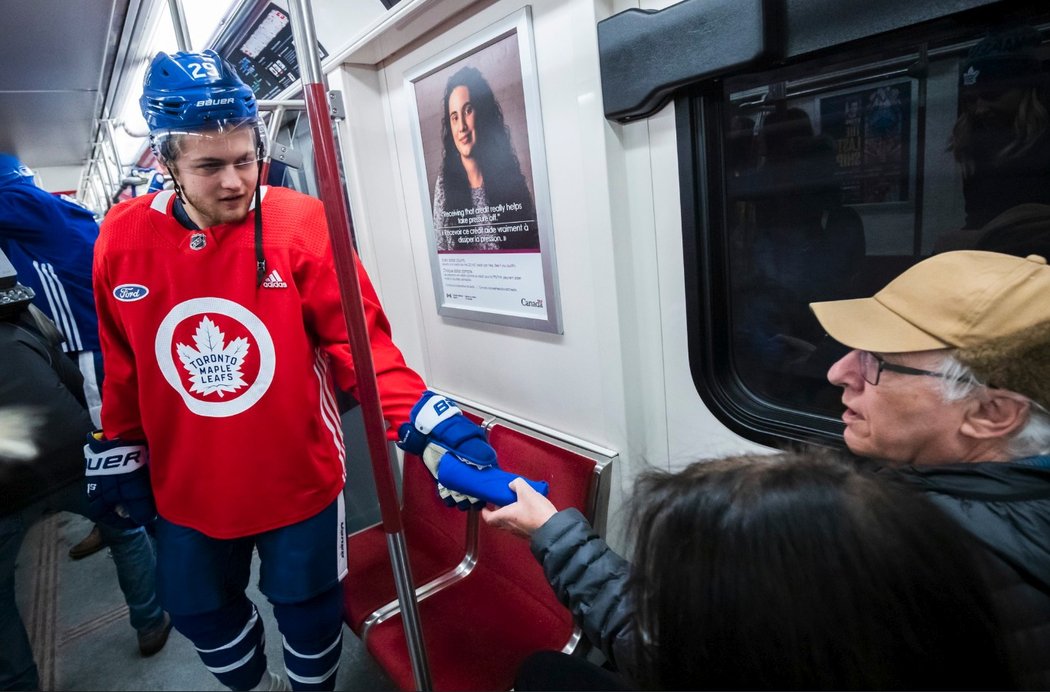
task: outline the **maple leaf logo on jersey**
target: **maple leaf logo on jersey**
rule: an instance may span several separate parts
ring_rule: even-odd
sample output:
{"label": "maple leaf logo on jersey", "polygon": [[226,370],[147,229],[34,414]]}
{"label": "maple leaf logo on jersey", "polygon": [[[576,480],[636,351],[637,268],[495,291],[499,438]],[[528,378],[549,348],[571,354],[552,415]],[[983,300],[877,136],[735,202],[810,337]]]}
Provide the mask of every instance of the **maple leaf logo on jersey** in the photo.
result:
{"label": "maple leaf logo on jersey", "polygon": [[176,349],[183,366],[188,371],[191,384],[190,391],[205,395],[215,393],[221,398],[227,393],[232,393],[246,385],[241,372],[241,367],[249,348],[248,340],[242,337],[233,339],[229,344],[225,344],[225,335],[212,320],[205,316],[201,320],[194,334],[195,348],[182,343],[176,343]]}
{"label": "maple leaf logo on jersey", "polygon": [[253,312],[236,302],[213,296],[206,296],[185,300],[174,304],[158,325],[154,339],[154,351],[157,365],[165,380],[194,414],[212,418],[224,418],[239,415],[257,404],[269,391],[274,380],[277,359],[273,340],[265,323]]}

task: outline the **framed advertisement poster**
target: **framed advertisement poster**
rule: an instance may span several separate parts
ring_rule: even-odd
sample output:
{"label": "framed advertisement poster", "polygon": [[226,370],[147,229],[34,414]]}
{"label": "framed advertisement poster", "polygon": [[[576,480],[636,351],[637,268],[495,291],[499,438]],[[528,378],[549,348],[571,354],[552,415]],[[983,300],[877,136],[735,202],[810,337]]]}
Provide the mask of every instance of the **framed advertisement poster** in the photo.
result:
{"label": "framed advertisement poster", "polygon": [[835,176],[843,191],[843,203],[848,204],[876,204],[906,202],[911,200],[911,173],[910,169],[912,138],[912,84],[910,80],[900,80],[822,98],[819,105],[822,134],[831,138],[835,147]]}
{"label": "framed advertisement poster", "polygon": [[440,315],[556,333],[562,332],[548,186],[529,6],[524,8],[406,73],[418,172],[437,309]]}

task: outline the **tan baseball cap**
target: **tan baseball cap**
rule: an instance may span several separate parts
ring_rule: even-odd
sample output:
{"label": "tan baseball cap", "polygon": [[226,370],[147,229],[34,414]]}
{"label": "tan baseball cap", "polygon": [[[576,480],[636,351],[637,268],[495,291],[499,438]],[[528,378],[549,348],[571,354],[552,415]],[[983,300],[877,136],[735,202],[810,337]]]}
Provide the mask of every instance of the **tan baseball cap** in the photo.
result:
{"label": "tan baseball cap", "polygon": [[884,353],[897,353],[948,348],[970,348],[1050,320],[1050,269],[1045,258],[1034,254],[1024,258],[992,252],[963,250],[934,255],[911,267],[870,298],[810,303],[810,307],[830,337],[851,348]]}

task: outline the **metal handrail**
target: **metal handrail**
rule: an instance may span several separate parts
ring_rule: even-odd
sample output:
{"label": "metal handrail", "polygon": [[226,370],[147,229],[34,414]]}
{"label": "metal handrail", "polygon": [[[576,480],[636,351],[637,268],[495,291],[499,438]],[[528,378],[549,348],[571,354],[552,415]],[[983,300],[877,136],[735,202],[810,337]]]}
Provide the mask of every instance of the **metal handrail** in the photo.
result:
{"label": "metal handrail", "polygon": [[397,462],[386,436],[386,427],[383,419],[352,241],[353,225],[340,177],[328,98],[320,63],[312,13],[308,0],[288,2],[294,44],[300,63],[300,71],[314,149],[320,195],[325,210],[357,381],[357,398],[361,406],[382,519],[399,599],[402,605],[406,641],[417,689],[430,690],[432,685],[408,555],[394,475]]}

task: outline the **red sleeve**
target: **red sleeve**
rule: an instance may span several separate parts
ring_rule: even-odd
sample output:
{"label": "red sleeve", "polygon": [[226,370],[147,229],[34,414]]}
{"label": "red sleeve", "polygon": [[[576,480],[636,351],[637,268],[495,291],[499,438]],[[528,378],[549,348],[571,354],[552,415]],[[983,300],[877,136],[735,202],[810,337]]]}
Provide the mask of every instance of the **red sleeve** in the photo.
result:
{"label": "red sleeve", "polygon": [[138,378],[133,354],[113,296],[113,287],[109,278],[106,252],[105,231],[108,225],[104,220],[99,242],[95,244],[92,276],[101,349],[105,370],[102,395],[103,404],[101,415],[104,434],[108,439],[144,439],[138,403]]}
{"label": "red sleeve", "polygon": [[[398,427],[408,420],[411,408],[419,399],[425,388],[422,378],[406,364],[400,351],[393,342],[390,325],[367,273],[355,253],[354,257],[361,289],[365,315],[383,415],[389,425],[387,433],[390,439],[396,439]],[[321,345],[333,362],[337,387],[357,396],[356,380],[330,245],[325,243],[323,256],[316,259],[316,265],[305,273],[306,282],[300,286],[304,297],[304,311],[308,325],[317,335]]]}

